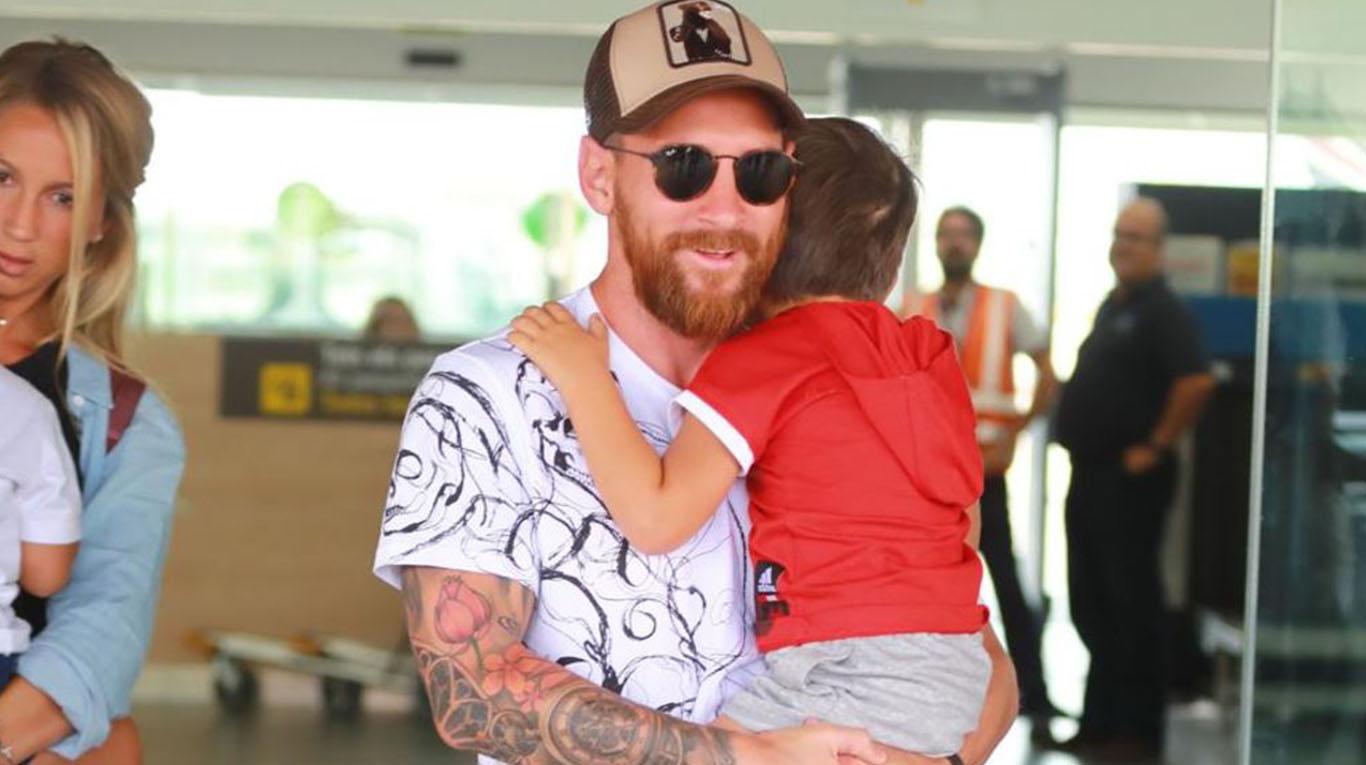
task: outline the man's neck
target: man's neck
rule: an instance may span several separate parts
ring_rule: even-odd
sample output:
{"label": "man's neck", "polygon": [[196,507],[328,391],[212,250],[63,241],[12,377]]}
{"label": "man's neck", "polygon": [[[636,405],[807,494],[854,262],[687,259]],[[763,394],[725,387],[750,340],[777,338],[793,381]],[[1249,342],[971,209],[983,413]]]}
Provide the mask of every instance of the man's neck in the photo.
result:
{"label": "man's neck", "polygon": [[957,303],[961,298],[964,291],[969,288],[972,283],[971,275],[960,279],[946,280],[941,289],[941,302],[952,305]]}
{"label": "man's neck", "polygon": [[1141,292],[1145,289],[1155,284],[1165,276],[1161,271],[1157,273],[1148,275],[1130,282],[1117,282],[1115,290],[1117,297],[1122,300],[1126,300],[1132,297],[1136,293]]}
{"label": "man's neck", "polygon": [[714,344],[684,338],[663,324],[641,304],[635,293],[629,272],[625,269],[608,267],[590,286],[593,296],[604,318],[617,336],[654,371],[674,385],[681,388],[691,380]]}

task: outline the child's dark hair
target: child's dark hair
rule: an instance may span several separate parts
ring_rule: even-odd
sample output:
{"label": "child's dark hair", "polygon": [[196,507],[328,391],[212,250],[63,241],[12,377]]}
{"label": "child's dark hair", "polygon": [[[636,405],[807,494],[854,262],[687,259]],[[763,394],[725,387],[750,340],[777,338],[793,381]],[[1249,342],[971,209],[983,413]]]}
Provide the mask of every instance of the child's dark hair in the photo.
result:
{"label": "child's dark hair", "polygon": [[894,284],[902,260],[904,248],[917,211],[918,197],[915,177],[902,159],[874,131],[854,120],[836,117],[812,119],[795,134],[796,156],[801,163],[790,197],[790,219],[787,240],[764,291],[767,303],[782,304],[805,298],[834,295],[857,300],[884,301]]}

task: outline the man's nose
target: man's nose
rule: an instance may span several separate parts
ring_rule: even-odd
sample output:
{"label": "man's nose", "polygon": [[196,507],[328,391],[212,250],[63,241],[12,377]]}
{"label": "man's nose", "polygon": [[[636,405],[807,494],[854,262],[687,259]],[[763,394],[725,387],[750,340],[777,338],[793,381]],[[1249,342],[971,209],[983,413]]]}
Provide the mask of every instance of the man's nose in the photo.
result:
{"label": "man's nose", "polygon": [[735,226],[744,216],[749,205],[740,194],[736,185],[734,159],[722,158],[718,160],[716,175],[710,187],[696,200],[699,222],[725,228]]}

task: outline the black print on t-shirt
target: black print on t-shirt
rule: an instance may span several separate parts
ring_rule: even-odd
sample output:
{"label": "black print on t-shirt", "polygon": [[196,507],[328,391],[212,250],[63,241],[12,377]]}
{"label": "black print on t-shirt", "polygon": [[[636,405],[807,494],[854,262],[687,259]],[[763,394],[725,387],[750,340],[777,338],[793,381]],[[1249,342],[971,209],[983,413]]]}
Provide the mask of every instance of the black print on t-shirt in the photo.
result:
{"label": "black print on t-shirt", "polygon": [[790,614],[789,604],[779,597],[779,580],[785,571],[785,567],[773,561],[757,561],[755,565],[756,623],[756,634],[763,635],[770,631],[777,616],[785,616]]}

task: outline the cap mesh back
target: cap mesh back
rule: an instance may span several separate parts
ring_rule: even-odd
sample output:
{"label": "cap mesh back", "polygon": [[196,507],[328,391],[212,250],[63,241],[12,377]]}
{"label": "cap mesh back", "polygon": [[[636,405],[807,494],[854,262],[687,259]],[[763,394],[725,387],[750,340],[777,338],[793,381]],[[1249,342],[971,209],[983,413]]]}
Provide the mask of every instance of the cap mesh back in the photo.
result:
{"label": "cap mesh back", "polygon": [[590,59],[584,81],[584,106],[588,133],[599,142],[604,141],[614,132],[613,128],[620,117],[620,107],[611,73],[610,60],[611,41],[616,27],[615,22],[601,37]]}

